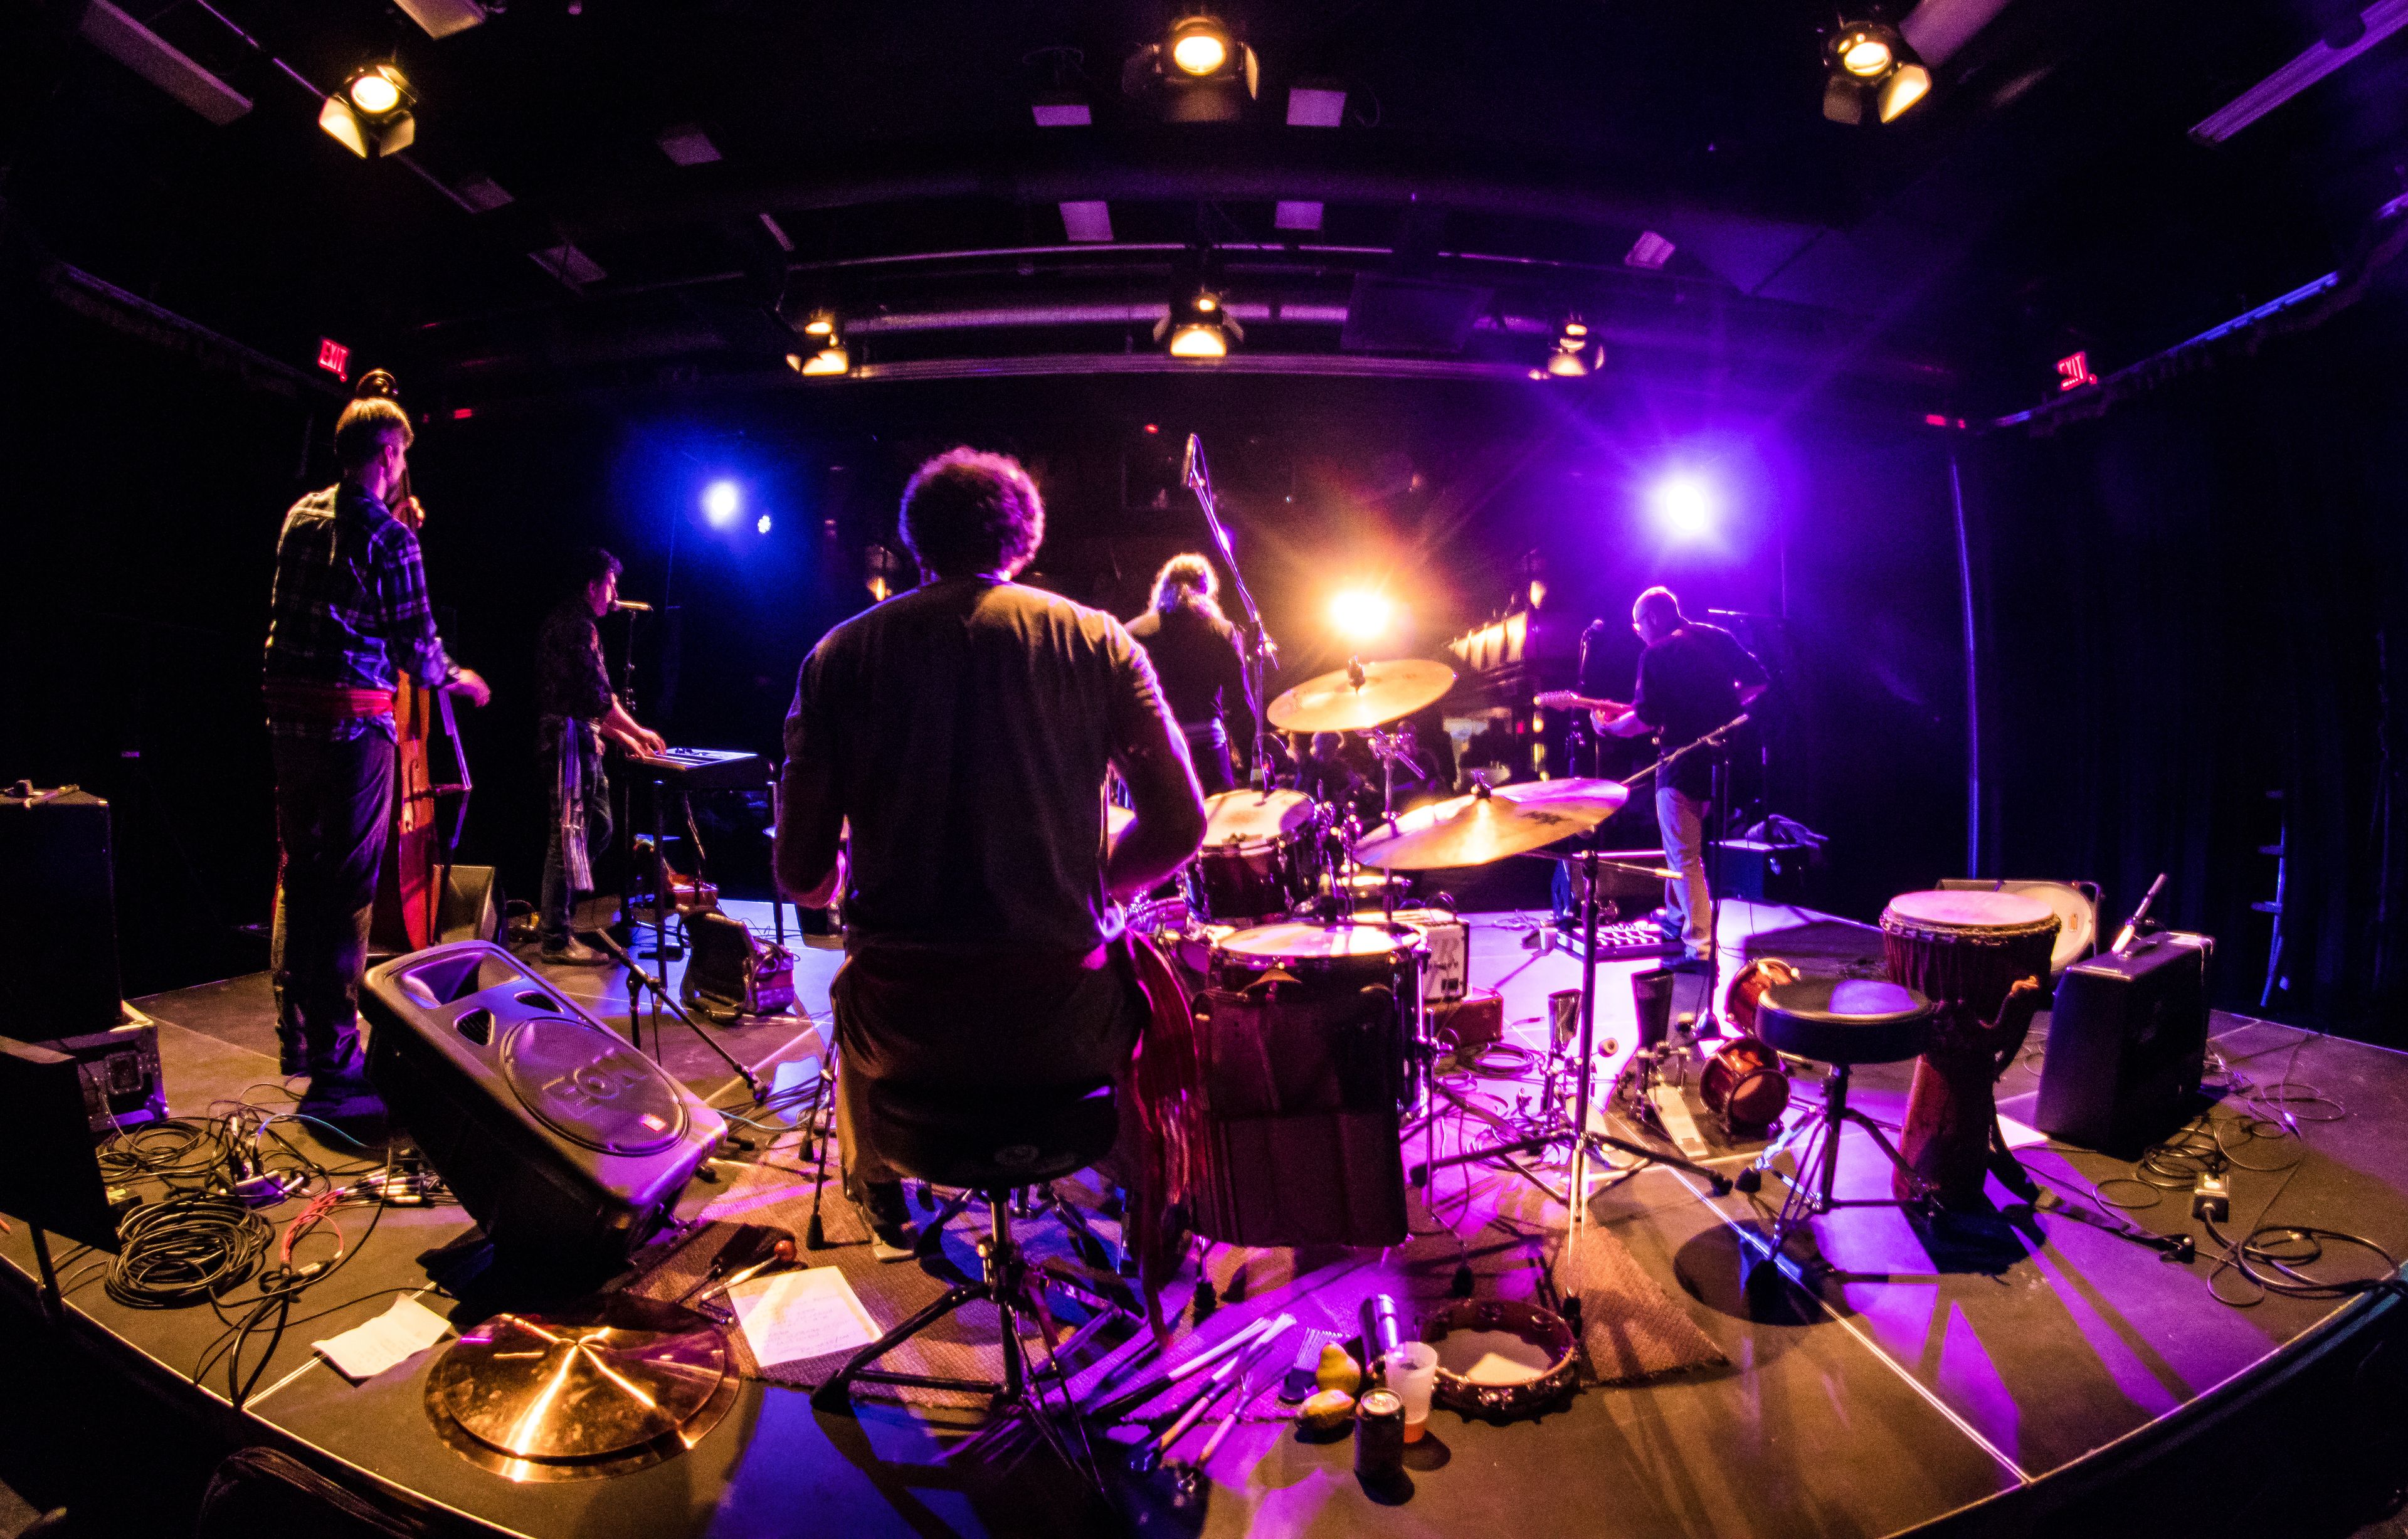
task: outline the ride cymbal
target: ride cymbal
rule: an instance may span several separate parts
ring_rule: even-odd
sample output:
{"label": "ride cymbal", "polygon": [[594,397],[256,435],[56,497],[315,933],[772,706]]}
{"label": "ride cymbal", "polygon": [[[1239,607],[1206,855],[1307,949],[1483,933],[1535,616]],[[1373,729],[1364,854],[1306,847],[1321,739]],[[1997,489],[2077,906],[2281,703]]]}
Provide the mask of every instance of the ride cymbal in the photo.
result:
{"label": "ride cymbal", "polygon": [[1315,677],[1287,690],[1273,700],[1265,713],[1274,729],[1302,733],[1356,731],[1384,725],[1437,702],[1451,688],[1456,675],[1448,666],[1423,658],[1360,664]]}

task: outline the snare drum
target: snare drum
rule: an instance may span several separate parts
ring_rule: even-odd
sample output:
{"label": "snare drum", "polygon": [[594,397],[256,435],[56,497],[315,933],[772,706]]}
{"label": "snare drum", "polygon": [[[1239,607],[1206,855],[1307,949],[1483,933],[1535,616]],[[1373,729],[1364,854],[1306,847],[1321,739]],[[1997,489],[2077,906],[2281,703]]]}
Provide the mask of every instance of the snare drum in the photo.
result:
{"label": "snare drum", "polygon": [[1322,871],[1318,808],[1310,798],[1295,791],[1240,789],[1207,798],[1205,841],[1186,876],[1191,908],[1201,917],[1213,923],[1250,923],[1285,916],[1313,898]]}
{"label": "snare drum", "polygon": [[[1900,1143],[1900,1153],[1944,1206],[1979,1206],[1996,1142],[1994,1082],[2019,1051],[2048,977],[2060,921],[2048,903],[2004,891],[1941,891],[1907,893],[1893,899],[1880,919],[1891,980],[1925,994],[1942,1007],[1930,1044],[1916,1066]],[[1903,1173],[1894,1178],[1894,1190],[1901,1199],[1915,1196]],[[2036,986],[2008,1002],[2016,984],[2028,978]]]}
{"label": "snare drum", "polygon": [[1409,1100],[1422,942],[1410,926],[1276,924],[1227,932],[1211,948],[1209,986],[1197,1002],[1192,1147],[1197,1150],[1184,1194],[1195,1230],[1210,1239],[1253,1245],[1398,1244],[1407,1233],[1398,1108]]}

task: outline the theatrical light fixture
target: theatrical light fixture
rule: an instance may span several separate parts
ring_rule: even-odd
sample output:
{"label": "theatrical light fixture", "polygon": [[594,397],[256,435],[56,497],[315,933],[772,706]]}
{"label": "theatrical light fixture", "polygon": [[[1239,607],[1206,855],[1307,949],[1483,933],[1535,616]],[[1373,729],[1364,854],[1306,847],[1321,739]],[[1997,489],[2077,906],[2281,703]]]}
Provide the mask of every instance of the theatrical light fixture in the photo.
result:
{"label": "theatrical light fixture", "polygon": [[1338,634],[1351,642],[1363,643],[1380,639],[1388,633],[1396,618],[1396,606],[1384,594],[1369,589],[1350,589],[1333,596],[1328,612],[1331,626]]}
{"label": "theatrical light fixture", "polygon": [[1138,50],[1124,65],[1123,90],[1129,96],[1154,95],[1164,116],[1171,122],[1225,122],[1238,119],[1259,93],[1259,63],[1253,50],[1238,39],[1214,17],[1197,12],[1176,21],[1162,41]]}
{"label": "theatrical light fixture", "polygon": [[766,536],[769,533],[772,525],[770,516],[765,513],[760,516],[756,522],[756,533]]}
{"label": "theatrical light fixture", "polygon": [[1182,74],[1197,78],[1209,77],[1223,69],[1232,55],[1233,42],[1226,29],[1218,22],[1207,16],[1194,16],[1176,22],[1171,30],[1168,50],[1173,65]]}
{"label": "theatrical light fixture", "polygon": [[740,512],[741,492],[738,484],[729,479],[710,482],[702,493],[701,507],[707,520],[714,525],[724,526],[733,522]]}
{"label": "theatrical light fixture", "polygon": [[1531,371],[1533,378],[1583,378],[1603,365],[1603,346],[1592,338],[1589,325],[1575,312],[1566,316],[1559,324],[1553,349],[1541,369]]}
{"label": "theatrical light fixture", "polygon": [[1828,36],[1823,51],[1828,73],[1824,96],[1824,114],[1829,121],[1852,124],[1863,122],[1869,102],[1879,122],[1889,122],[1924,98],[1931,88],[1930,73],[1896,28],[1877,20],[1842,21]]}
{"label": "theatrical light fixture", "polygon": [[841,343],[833,341],[801,364],[800,372],[807,376],[835,376],[848,373],[851,366],[849,352]]}
{"label": "theatrical light fixture", "polygon": [[1184,291],[1154,330],[1154,341],[1167,343],[1168,352],[1176,358],[1213,359],[1226,356],[1233,342],[1243,342],[1243,329],[1228,316],[1220,295],[1206,286]]}
{"label": "theatrical light fixture", "polygon": [[837,318],[833,309],[823,307],[809,311],[801,329],[805,335],[816,338],[832,338],[837,332]]}
{"label": "theatrical light fixture", "polygon": [[414,119],[409,109],[416,97],[401,70],[390,62],[363,66],[347,78],[341,89],[324,99],[319,120],[322,129],[362,158],[393,154],[414,141]]}
{"label": "theatrical light fixture", "polygon": [[1669,476],[1656,484],[1650,495],[1651,511],[1662,531],[1677,539],[1697,539],[1713,534],[1716,502],[1708,485],[1696,475],[1682,473]]}

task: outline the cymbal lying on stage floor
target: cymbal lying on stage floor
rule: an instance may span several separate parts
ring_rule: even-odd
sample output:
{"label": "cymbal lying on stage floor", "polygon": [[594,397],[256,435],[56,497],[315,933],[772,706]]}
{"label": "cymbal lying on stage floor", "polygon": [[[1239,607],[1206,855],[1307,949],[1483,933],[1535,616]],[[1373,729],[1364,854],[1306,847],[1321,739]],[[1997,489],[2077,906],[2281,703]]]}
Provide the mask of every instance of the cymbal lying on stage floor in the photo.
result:
{"label": "cymbal lying on stage floor", "polygon": [[1388,723],[1435,703],[1446,694],[1455,679],[1455,671],[1441,663],[1423,659],[1403,659],[1355,665],[1311,679],[1287,690],[1272,701],[1266,713],[1271,726],[1282,731],[1309,732],[1363,730]]}
{"label": "cymbal lying on stage floor", "polygon": [[497,1313],[451,1345],[429,1375],[424,1399],[428,1415],[447,1445],[478,1465],[512,1480],[548,1482],[617,1474],[650,1466],[694,1446],[724,1417],[741,1382],[730,1364],[726,1338],[710,1320],[681,1307],[624,1294],[608,1294],[544,1316]]}
{"label": "cymbal lying on stage floor", "polygon": [[1627,798],[1627,790],[1615,783],[1588,781],[1564,784],[1612,787],[1616,796],[1597,792],[1513,800],[1502,790],[1482,791],[1406,813],[1362,841],[1354,853],[1361,864],[1387,870],[1427,870],[1484,865],[1588,831],[1607,820]]}

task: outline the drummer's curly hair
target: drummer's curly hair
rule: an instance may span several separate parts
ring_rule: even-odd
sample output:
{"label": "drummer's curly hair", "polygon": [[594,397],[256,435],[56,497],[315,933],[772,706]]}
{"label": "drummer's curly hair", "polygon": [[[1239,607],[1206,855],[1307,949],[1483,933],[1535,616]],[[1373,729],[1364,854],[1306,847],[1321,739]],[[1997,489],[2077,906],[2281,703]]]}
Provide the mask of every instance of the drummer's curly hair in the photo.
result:
{"label": "drummer's curly hair", "polygon": [[1011,456],[976,451],[963,446],[931,458],[918,468],[904,491],[900,520],[902,539],[926,578],[965,576],[997,571],[1015,575],[1034,555],[1044,537],[1044,511],[1041,497],[1025,469]]}

